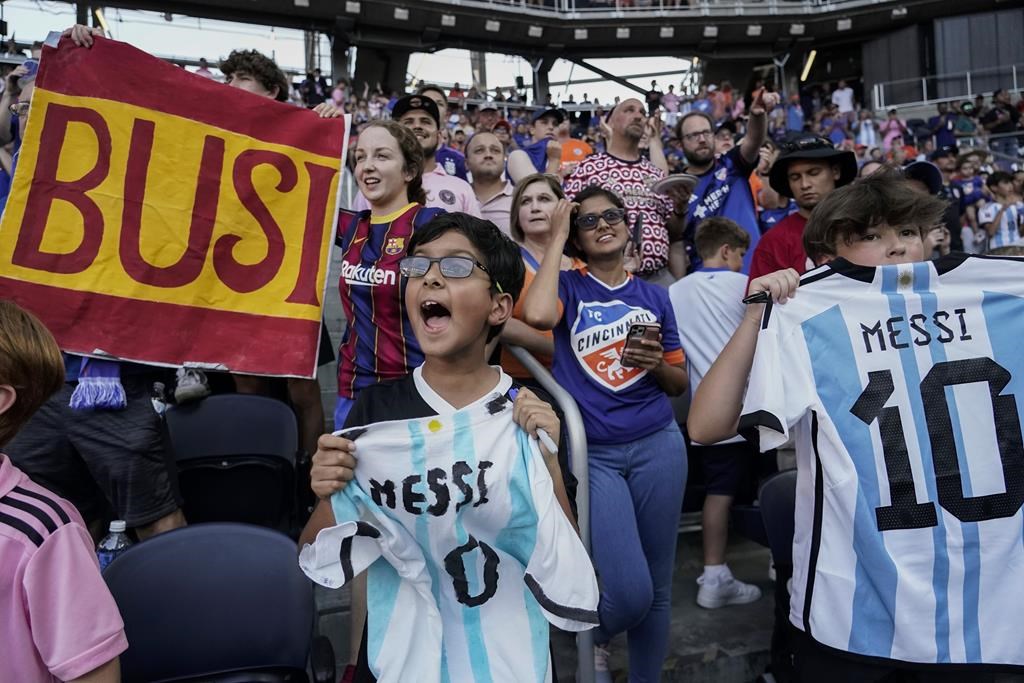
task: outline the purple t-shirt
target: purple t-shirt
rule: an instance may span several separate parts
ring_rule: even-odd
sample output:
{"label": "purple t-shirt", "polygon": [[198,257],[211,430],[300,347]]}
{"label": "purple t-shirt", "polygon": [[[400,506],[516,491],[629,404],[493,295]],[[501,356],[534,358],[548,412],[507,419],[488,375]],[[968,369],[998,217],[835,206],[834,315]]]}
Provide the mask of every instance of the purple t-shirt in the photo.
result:
{"label": "purple t-shirt", "polygon": [[673,310],[666,290],[630,275],[622,285],[610,288],[583,268],[559,273],[559,297],[563,307],[562,318],[554,330],[554,355],[552,371],[559,383],[577,399],[588,438],[592,443],[611,444],[631,442],[665,427],[673,418],[673,412],[667,396],[647,370],[621,366],[620,360],[629,328],[632,323],[660,323],[665,361],[676,366],[684,361]]}

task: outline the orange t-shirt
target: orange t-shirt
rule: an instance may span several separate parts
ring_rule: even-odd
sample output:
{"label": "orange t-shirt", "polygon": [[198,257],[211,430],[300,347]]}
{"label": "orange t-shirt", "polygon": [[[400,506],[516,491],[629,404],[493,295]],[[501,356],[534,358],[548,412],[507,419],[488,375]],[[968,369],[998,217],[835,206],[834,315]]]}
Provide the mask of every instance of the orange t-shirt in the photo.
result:
{"label": "orange t-shirt", "polygon": [[[512,317],[520,321],[524,321],[523,306],[525,296],[536,274],[536,269],[539,264],[523,249],[523,257],[525,268],[525,273],[523,287],[514,307]],[[503,352],[501,359],[501,365],[505,372],[510,376],[517,379],[532,379],[530,372],[509,352]],[[550,370],[553,358],[544,354],[534,354],[544,367]],[[573,259],[572,269],[584,268],[586,264],[581,260]],[[553,331],[535,330],[549,339],[553,340]],[[559,312],[562,308],[561,302],[559,301]]]}

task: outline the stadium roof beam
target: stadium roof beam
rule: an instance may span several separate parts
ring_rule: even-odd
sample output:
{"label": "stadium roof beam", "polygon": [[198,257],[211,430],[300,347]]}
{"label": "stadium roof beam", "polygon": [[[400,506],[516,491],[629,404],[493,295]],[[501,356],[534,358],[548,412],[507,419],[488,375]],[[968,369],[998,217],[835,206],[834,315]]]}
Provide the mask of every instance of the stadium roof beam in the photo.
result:
{"label": "stadium roof beam", "polygon": [[574,58],[566,56],[566,59],[609,80],[611,80],[625,87],[633,90],[645,96],[647,91],[640,87],[635,85],[624,78],[613,74],[593,65],[582,59]]}

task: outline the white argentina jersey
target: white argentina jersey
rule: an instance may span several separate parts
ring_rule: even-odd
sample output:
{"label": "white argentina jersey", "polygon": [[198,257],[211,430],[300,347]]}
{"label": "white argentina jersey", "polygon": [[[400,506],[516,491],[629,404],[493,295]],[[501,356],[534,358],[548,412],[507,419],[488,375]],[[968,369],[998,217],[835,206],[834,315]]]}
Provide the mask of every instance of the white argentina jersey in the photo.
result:
{"label": "white argentina jersey", "polygon": [[1021,416],[1024,405],[1024,261],[959,254],[932,262],[867,268],[839,260],[804,275],[795,299],[767,307],[741,418],[741,431],[757,434],[763,451],[795,437],[798,464],[791,621],[820,643],[851,653],[921,663],[1024,665],[1024,633],[1018,626],[1024,598],[1024,451]]}
{"label": "white argentina jersey", "polygon": [[548,622],[564,630],[582,631],[597,625],[598,588],[589,556],[556,500],[543,456],[529,437],[512,422],[512,403],[496,393],[494,400],[478,402],[450,415],[381,423],[343,433],[359,444],[355,481],[331,499],[337,526],[323,531],[300,555],[300,566],[316,583],[337,588],[368,567],[368,652],[369,667],[380,681],[551,681]]}

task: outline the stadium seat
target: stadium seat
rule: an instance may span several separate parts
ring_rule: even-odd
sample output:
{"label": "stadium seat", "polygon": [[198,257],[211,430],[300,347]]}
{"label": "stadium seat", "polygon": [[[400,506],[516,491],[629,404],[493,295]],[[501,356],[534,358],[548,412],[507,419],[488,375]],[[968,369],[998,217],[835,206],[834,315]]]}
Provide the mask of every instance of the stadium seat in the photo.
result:
{"label": "stadium seat", "polygon": [[241,524],[200,524],[164,533],[128,549],[105,569],[104,577],[120,609],[130,647],[119,659],[124,682],[241,683],[308,682],[307,666],[311,667],[316,682],[335,681],[333,652],[325,637],[313,637],[315,612],[312,584],[298,567],[296,543],[277,531]]}
{"label": "stadium seat", "polygon": [[283,402],[261,396],[237,394],[214,395],[199,402],[172,407],[165,413],[171,451],[177,464],[186,518],[191,522],[236,522],[259,525],[290,532],[294,517],[295,497],[295,460],[298,447],[297,423],[292,409]]}

